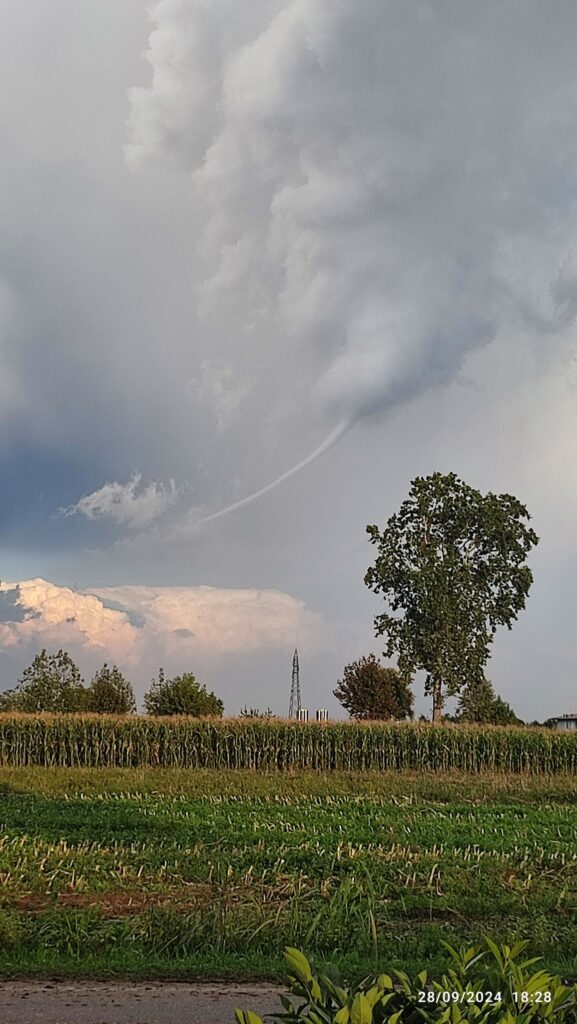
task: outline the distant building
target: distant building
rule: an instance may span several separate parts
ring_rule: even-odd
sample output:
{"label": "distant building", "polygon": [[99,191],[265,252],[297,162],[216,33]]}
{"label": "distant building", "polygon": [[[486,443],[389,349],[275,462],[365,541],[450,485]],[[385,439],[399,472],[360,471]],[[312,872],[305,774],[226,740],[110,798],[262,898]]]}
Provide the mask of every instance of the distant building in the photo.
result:
{"label": "distant building", "polygon": [[567,714],[560,716],[551,718],[550,720],[554,725],[555,728],[565,731],[570,730],[577,730],[577,714]]}

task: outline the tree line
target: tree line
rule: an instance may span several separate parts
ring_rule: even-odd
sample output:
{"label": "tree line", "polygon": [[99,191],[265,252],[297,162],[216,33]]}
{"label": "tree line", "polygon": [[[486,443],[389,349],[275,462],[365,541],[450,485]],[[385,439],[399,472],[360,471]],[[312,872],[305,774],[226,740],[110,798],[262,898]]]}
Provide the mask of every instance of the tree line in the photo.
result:
{"label": "tree line", "polygon": [[[342,677],[333,693],[354,720],[399,720],[412,719],[414,698],[409,682],[394,668],[383,666],[373,653],[351,663],[345,667]],[[469,683],[462,689],[456,713],[452,716],[444,715],[444,720],[459,723],[479,723],[501,725],[516,725],[523,724],[506,701],[496,694],[490,681],[484,678]]]}
{"label": "tree line", "polygon": [[[133,687],[116,665],[110,666],[106,663],[96,672],[89,685],[85,685],[79,669],[67,652],[60,650],[55,654],[48,654],[44,648],[24,671],[15,689],[0,694],[0,711],[71,713],[104,713],[124,715],[136,712],[136,703]],[[146,713],[156,716],[180,714],[223,717],[224,703],[203,685],[189,672],[167,679],[161,667],[143,699]]]}
{"label": "tree line", "polygon": [[[96,672],[88,686],[84,683],[79,669],[67,652],[60,650],[55,654],[48,654],[44,648],[24,671],[16,687],[0,695],[0,711],[15,711],[31,713],[97,713],[125,715],[136,712],[136,703],[133,687],[117,666],[105,664]],[[398,720],[413,718],[414,697],[409,685],[396,669],[381,665],[373,653],[345,666],[342,677],[333,693],[354,720]],[[200,683],[190,671],[168,679],[161,667],[143,699],[147,713],[156,716],[185,714],[197,717],[223,717],[224,702]],[[520,724],[510,706],[495,694],[490,683],[485,680],[465,687],[454,721],[500,724]],[[244,706],[240,712],[240,717],[257,718],[275,718],[270,707],[261,712],[258,708]]]}
{"label": "tree line", "polygon": [[[409,496],[381,531],[377,525],[366,526],[370,543],[378,549],[375,561],[365,574],[364,583],[385,601],[385,610],[374,618],[375,636],[385,638],[384,657],[397,659],[397,668],[382,666],[373,653],[346,666],[334,694],[353,719],[412,718],[413,695],[410,688],[417,671],[425,672],[425,692],[432,696],[432,722],[440,722],[447,696],[460,698],[453,720],[512,724],[520,722],[508,704],[495,693],[484,672],[496,630],[504,624],[509,630],[524,606],[534,577],[525,560],[539,539],[527,523],[531,518],[526,508],[512,494],[482,494],[452,474],[437,473],[412,480]],[[135,710],[134,692],[117,667],[104,665],[86,688],[79,671],[65,651],[49,656],[44,649],[24,673],[16,689],[0,696],[0,708],[27,711],[87,711],[126,714]],[[148,714],[223,715],[224,703],[188,672],[167,680],[161,668],[143,700]],[[273,712],[244,707],[240,714],[246,717],[270,717]]]}

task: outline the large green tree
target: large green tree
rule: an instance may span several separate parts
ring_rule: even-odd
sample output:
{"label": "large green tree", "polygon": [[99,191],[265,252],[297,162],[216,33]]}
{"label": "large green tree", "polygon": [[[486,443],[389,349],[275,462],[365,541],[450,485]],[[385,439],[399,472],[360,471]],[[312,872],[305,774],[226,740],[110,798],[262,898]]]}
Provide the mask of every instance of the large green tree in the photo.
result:
{"label": "large green tree", "polygon": [[124,677],[116,665],[109,667],[106,662],[93,678],[87,692],[86,710],[97,713],[105,713],[125,715],[136,711],[136,704],[132,686]]}
{"label": "large green tree", "polygon": [[481,494],[453,474],[437,474],[413,480],[409,496],[396,514],[390,517],[382,533],[376,525],[367,526],[370,542],[378,547],[377,559],[365,574],[365,582],[375,593],[383,595],[390,610],[375,617],[375,633],[386,637],[386,656],[396,655],[400,672],[408,681],[418,669],[426,672],[425,690],[433,696],[433,722],[441,720],[444,696],[458,694],[465,681],[482,680],[494,635],[499,624],[510,628],[525,603],[533,578],[525,560],[539,538],[524,522],[530,518],[526,508],[512,495]]}
{"label": "large green tree", "polygon": [[522,723],[508,703],[496,694],[491,682],[487,679],[483,678],[465,686],[460,695],[455,721],[460,722],[481,723],[499,725],[518,725]]}
{"label": "large green tree", "polygon": [[55,654],[48,654],[45,648],[35,657],[31,665],[24,670],[16,688],[5,695],[5,706],[10,709],[26,712],[50,712],[59,713],[80,711],[85,709],[87,692],[78,668],[70,656],[61,649]]}
{"label": "large green tree", "polygon": [[396,669],[382,666],[373,653],[345,666],[342,677],[333,693],[352,718],[364,720],[403,719],[412,716],[413,695],[407,682]]}
{"label": "large green tree", "polygon": [[198,682],[192,673],[184,673],[169,680],[165,678],[164,671],[160,668],[157,679],[152,681],[151,688],[144,697],[144,705],[148,714],[155,716],[174,715],[184,714],[199,717],[209,716],[222,717],[224,706],[223,702],[212,692],[208,691],[206,687]]}

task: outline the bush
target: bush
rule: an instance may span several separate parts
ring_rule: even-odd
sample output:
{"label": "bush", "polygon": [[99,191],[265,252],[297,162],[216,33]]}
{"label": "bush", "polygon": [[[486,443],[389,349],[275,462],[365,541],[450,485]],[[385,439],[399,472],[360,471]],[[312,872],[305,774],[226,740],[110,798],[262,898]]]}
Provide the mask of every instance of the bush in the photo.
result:
{"label": "bush", "polygon": [[[541,958],[520,959],[526,943],[500,947],[486,938],[486,949],[456,949],[444,943],[452,962],[446,973],[437,981],[429,978],[425,970],[412,980],[402,971],[393,970],[365,980],[352,989],[343,987],[337,971],[331,966],[322,974],[313,969],[303,953],[291,947],[285,951],[290,991],[301,1003],[281,995],[281,1002],[285,1012],[269,1015],[274,1021],[313,1024],[415,1024],[419,1022],[461,1024],[474,1021],[478,1024],[520,1024],[548,1020],[555,1024],[575,1024],[577,1017],[576,987],[563,984],[560,978],[542,969],[529,973],[529,969]],[[237,1024],[264,1024],[255,1012],[236,1009]]]}
{"label": "bush", "polygon": [[9,909],[0,908],[0,951],[5,952],[16,948],[25,940],[25,928],[21,919],[17,913]]}

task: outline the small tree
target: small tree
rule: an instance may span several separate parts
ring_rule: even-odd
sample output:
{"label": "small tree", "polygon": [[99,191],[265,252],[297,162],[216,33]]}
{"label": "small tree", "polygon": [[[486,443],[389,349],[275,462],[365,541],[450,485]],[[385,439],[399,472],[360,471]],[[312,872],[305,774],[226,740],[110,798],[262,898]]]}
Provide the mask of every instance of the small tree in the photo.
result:
{"label": "small tree", "polygon": [[413,695],[410,690],[409,686],[396,669],[382,666],[373,653],[346,666],[343,672],[343,679],[338,681],[334,694],[352,718],[369,720],[388,719],[404,719],[412,716]]}
{"label": "small tree", "polygon": [[0,713],[15,710],[14,704],[15,696],[15,689],[10,689],[0,693]]}
{"label": "small tree", "polygon": [[457,722],[483,723],[499,725],[522,724],[521,720],[517,717],[509,704],[496,694],[492,685],[488,679],[484,678],[478,681],[466,685],[461,694],[455,718]]}
{"label": "small tree", "polygon": [[161,667],[158,674],[158,679],[152,681],[151,688],[144,697],[144,705],[148,714],[156,716],[171,715],[189,715],[197,717],[211,716],[222,717],[224,706],[223,702],[212,692],[207,691],[206,687],[198,682],[192,673],[185,673],[175,677],[171,680],[167,680]]}
{"label": "small tree", "polygon": [[124,677],[116,665],[109,668],[106,662],[93,678],[87,692],[87,710],[96,713],[105,713],[125,715],[136,711],[136,702],[132,686]]}
{"label": "small tree", "polygon": [[532,582],[532,571],[524,564],[528,553],[539,539],[522,521],[530,518],[525,507],[512,495],[481,494],[458,479],[455,474],[438,474],[413,480],[409,497],[388,521],[382,534],[376,525],[366,527],[372,543],[379,547],[376,562],[365,574],[365,583],[376,593],[382,593],[392,612],[402,611],[399,617],[386,612],[375,618],[375,634],[387,637],[386,656],[397,655],[400,672],[408,680],[418,669],[427,672],[425,688],[433,696],[433,721],[440,721],[445,695],[458,694],[465,680],[477,681],[483,678],[483,672],[498,625],[510,627],[523,607]]}
{"label": "small tree", "polygon": [[55,654],[48,655],[45,649],[35,656],[32,663],[23,673],[15,690],[9,692],[10,709],[26,712],[50,712],[59,713],[80,711],[85,709],[87,692],[78,668],[69,655],[61,649]]}
{"label": "small tree", "polygon": [[259,710],[261,709],[250,707],[248,709],[246,705],[240,709],[240,717],[247,718],[268,719],[275,717],[273,712],[269,707],[264,711]]}

